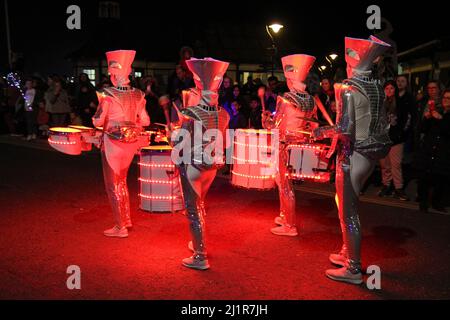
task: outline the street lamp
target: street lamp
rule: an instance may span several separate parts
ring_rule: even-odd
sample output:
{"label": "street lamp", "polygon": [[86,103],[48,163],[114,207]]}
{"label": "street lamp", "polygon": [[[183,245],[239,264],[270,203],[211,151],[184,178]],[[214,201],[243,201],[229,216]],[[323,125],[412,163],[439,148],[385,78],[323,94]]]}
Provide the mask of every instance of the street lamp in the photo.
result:
{"label": "street lamp", "polygon": [[270,25],[266,25],[266,31],[269,36],[271,40],[272,45],[270,49],[271,51],[271,59],[272,69],[271,73],[273,77],[274,74],[274,59],[277,54],[277,48],[275,42],[274,37],[272,34],[273,31],[274,34],[278,34],[278,33],[284,26],[280,24],[276,23]]}
{"label": "street lamp", "polygon": [[[333,67],[333,63],[338,57],[338,55],[334,53],[332,53],[325,57],[329,64],[330,64],[330,68],[332,72],[334,68]],[[325,70],[324,68],[323,70]]]}

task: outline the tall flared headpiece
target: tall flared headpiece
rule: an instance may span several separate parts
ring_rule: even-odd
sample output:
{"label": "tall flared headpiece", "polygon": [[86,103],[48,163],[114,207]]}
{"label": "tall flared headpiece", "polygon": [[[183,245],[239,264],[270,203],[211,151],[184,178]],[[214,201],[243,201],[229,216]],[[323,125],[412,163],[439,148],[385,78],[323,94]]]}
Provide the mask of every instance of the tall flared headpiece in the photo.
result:
{"label": "tall flared headpiece", "polygon": [[222,82],[225,73],[230,63],[217,60],[210,58],[198,59],[192,58],[186,61],[187,66],[194,76],[194,81],[198,89],[203,90],[207,90],[214,91],[218,90]]}
{"label": "tall flared headpiece", "polygon": [[346,37],[345,40],[345,56],[346,62],[348,67],[362,71],[370,71],[376,59],[379,57],[391,47],[388,43],[384,42],[377,38],[372,36],[368,39],[361,39]]}
{"label": "tall flared headpiece", "polygon": [[297,90],[301,88],[302,92],[306,86],[304,84],[310,70],[314,63],[316,58],[312,56],[303,54],[294,54],[282,58],[283,69],[288,86],[290,90],[297,89]]}
{"label": "tall flared headpiece", "polygon": [[112,80],[115,86],[114,77],[119,77],[128,78],[128,77],[132,70],[131,66],[134,60],[137,51],[131,50],[116,50],[112,51],[106,52],[107,61],[108,65],[108,70],[111,75]]}

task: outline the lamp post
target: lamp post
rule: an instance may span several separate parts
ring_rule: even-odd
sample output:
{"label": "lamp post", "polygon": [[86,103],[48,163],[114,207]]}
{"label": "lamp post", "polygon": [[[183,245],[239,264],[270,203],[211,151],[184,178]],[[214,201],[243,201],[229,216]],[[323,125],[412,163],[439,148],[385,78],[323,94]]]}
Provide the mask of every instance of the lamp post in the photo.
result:
{"label": "lamp post", "polygon": [[277,54],[277,49],[274,38],[274,35],[272,35],[272,31],[274,34],[278,34],[278,33],[284,26],[280,24],[276,23],[270,25],[266,25],[266,31],[270,38],[271,39],[272,47],[270,48],[271,52],[271,60],[272,68],[271,73],[273,77],[274,74],[274,59]]}
{"label": "lamp post", "polygon": [[5,0],[4,3],[5,16],[6,32],[7,47],[8,55],[8,62],[10,70],[12,70],[12,55],[11,46],[10,31],[9,16],[7,0]]}

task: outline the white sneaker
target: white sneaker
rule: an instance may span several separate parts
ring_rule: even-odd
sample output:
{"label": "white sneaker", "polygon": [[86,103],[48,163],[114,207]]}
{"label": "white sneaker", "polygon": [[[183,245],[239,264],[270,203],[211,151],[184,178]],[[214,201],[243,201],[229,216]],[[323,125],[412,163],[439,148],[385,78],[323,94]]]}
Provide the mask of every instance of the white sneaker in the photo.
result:
{"label": "white sneaker", "polygon": [[342,267],[345,266],[346,258],[345,256],[340,253],[338,254],[330,254],[329,259],[329,260],[331,263]]}
{"label": "white sneaker", "polygon": [[192,256],[193,257],[187,258],[182,260],[182,265],[189,268],[199,270],[206,270],[210,268],[210,266],[207,259],[201,260],[202,259],[197,259]]}
{"label": "white sneaker", "polygon": [[363,279],[362,274],[361,272],[354,274],[351,272],[345,267],[338,269],[330,269],[326,271],[326,276],[331,279],[337,281],[344,282],[352,284],[359,284],[363,283]]}
{"label": "white sneaker", "polygon": [[276,235],[285,236],[289,236],[293,237],[298,235],[297,228],[295,227],[291,227],[284,225],[277,227],[271,229],[271,232]]}
{"label": "white sneaker", "polygon": [[276,217],[274,221],[275,223],[276,224],[280,226],[284,225],[286,224],[286,220],[285,217],[279,216],[277,217]]}
{"label": "white sneaker", "polygon": [[112,228],[104,231],[104,235],[108,237],[111,237],[124,238],[128,237],[128,231],[126,227],[120,228],[117,226],[116,226]]}

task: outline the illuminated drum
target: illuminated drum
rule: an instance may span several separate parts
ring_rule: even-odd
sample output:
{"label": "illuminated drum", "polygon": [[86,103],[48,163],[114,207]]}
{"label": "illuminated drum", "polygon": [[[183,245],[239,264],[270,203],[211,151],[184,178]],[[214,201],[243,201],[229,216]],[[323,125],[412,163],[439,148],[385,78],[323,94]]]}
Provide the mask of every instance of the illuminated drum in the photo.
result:
{"label": "illuminated drum", "polygon": [[276,187],[275,176],[276,178],[276,158],[277,152],[272,152],[272,142],[273,134],[269,131],[263,130],[240,129],[236,130],[235,137],[233,154],[232,185],[249,189],[253,189],[268,190]]}
{"label": "illuminated drum", "polygon": [[139,179],[140,187],[140,208],[145,211],[152,212],[172,212],[179,211],[184,209],[184,202],[178,170],[173,163],[171,159],[172,148],[169,146],[150,146],[141,149],[140,154],[140,175]]}
{"label": "illuminated drum", "polygon": [[51,146],[58,151],[66,154],[73,155],[80,155],[82,151],[82,131],[74,128],[55,127],[49,129],[49,136],[48,141]]}
{"label": "illuminated drum", "polygon": [[88,127],[84,126],[73,125],[69,125],[69,129],[70,128],[76,129],[81,131],[82,141],[82,151],[91,151],[92,149],[93,137],[95,137],[96,133],[96,132],[95,128]]}
{"label": "illuminated drum", "polygon": [[330,148],[328,145],[320,144],[298,144],[296,145],[291,145],[287,147],[288,153],[288,177],[293,180],[302,180],[318,182],[329,182],[331,173],[329,169],[329,159],[325,158]]}

